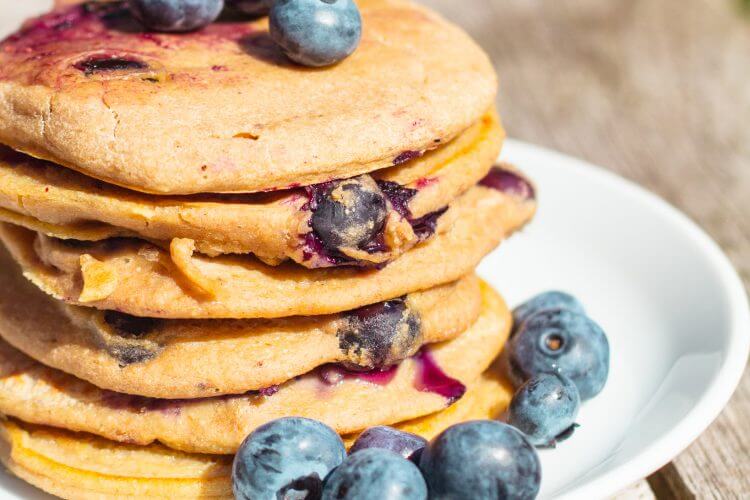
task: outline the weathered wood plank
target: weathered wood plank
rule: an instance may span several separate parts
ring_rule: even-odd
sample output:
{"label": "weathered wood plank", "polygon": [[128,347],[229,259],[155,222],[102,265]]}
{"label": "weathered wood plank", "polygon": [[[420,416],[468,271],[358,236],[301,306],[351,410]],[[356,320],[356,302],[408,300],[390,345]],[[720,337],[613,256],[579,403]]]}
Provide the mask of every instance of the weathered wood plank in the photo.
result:
{"label": "weathered wood plank", "polygon": [[610,500],[653,500],[656,498],[647,481],[641,480],[627,488],[611,498]]}
{"label": "weathered wood plank", "polygon": [[[465,0],[423,0],[468,29],[490,53],[501,77],[500,109],[510,135],[572,154],[612,169],[654,191],[687,213],[712,235],[726,251],[748,284],[750,280],[750,49],[750,16],[741,14],[740,1],[725,0]],[[702,437],[671,464],[650,479],[659,497],[733,498],[750,495],[750,374],[745,375],[743,383],[727,409]]]}

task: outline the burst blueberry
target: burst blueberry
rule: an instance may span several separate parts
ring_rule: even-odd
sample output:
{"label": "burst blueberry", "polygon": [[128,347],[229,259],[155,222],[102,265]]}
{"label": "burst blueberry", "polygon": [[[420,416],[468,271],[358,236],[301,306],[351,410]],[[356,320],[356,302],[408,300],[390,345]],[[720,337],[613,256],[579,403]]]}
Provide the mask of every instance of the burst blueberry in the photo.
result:
{"label": "burst blueberry", "polygon": [[509,425],[497,421],[481,420],[454,425],[441,433],[423,450],[419,465],[428,485],[430,498],[452,500],[496,499],[534,499],[538,493],[541,477],[541,468],[538,456],[533,446],[521,432]]}
{"label": "burst blueberry", "polygon": [[268,423],[258,428],[243,441],[234,460],[232,474],[234,496],[240,500],[262,500],[319,498],[325,477],[344,460],[346,453],[342,440],[331,428],[317,421],[298,417],[286,417]]}
{"label": "burst blueberry", "polygon": [[557,372],[571,379],[578,389],[582,401],[593,397],[601,391],[607,380],[609,368],[609,346],[607,338],[602,328],[585,315],[566,309],[550,309],[538,312],[524,321],[510,341],[506,350],[508,373],[516,388],[534,376],[542,373]]}
{"label": "burst blueberry", "polygon": [[77,69],[83,72],[86,76],[90,76],[94,74],[111,72],[128,71],[136,71],[148,68],[148,64],[143,61],[135,59],[131,57],[125,57],[101,55],[94,55],[72,65]]}
{"label": "burst blueberry", "polygon": [[548,291],[533,297],[515,308],[513,312],[514,325],[517,327],[524,321],[538,312],[547,309],[567,309],[581,314],[585,314],[584,306],[572,295],[561,291]]}
{"label": "burst blueberry", "polygon": [[416,465],[394,452],[387,450],[375,448],[370,448],[351,455],[327,478],[322,496],[322,500],[427,500],[427,487],[425,481]]}
{"label": "burst blueberry", "polygon": [[346,366],[351,369],[361,369],[370,370],[387,368],[416,353],[421,346],[423,338],[420,317],[411,309],[403,298],[399,298],[366,306],[345,314],[346,322],[337,332],[339,347],[347,358]]}
{"label": "burst blueberry", "polygon": [[361,38],[362,22],[358,6],[351,0],[275,0],[270,12],[270,35],[288,57],[299,64],[315,67],[327,66],[339,62],[354,52]]}
{"label": "burst blueberry", "polygon": [[129,4],[134,16],[138,19],[148,28],[155,31],[174,32],[192,31],[206,26],[218,18],[224,6],[224,0],[129,0]]}
{"label": "burst blueberry", "polygon": [[575,425],[575,419],[578,413],[580,405],[580,398],[576,385],[568,378],[556,373],[544,373],[531,378],[518,389],[512,398],[508,413],[508,423],[522,431],[534,446],[553,446],[564,437],[569,437]]}
{"label": "burst blueberry", "polygon": [[353,445],[350,450],[350,454],[363,450],[373,448],[385,449],[398,454],[407,459],[415,460],[421,451],[427,444],[427,440],[418,435],[402,431],[386,426],[375,426],[367,429],[359,436]]}
{"label": "burst blueberry", "polygon": [[311,222],[314,231],[328,249],[335,250],[350,248],[359,248],[372,241],[383,229],[388,211],[385,197],[372,179],[368,175],[330,183],[322,188],[316,188],[314,192],[314,207]]}

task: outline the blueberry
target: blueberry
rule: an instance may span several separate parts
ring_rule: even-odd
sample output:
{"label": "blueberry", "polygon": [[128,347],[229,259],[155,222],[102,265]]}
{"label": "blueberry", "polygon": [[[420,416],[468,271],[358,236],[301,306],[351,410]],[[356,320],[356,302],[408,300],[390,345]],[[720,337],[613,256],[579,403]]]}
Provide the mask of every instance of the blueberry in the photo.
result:
{"label": "blueberry", "polygon": [[505,168],[501,165],[495,165],[484,178],[479,181],[480,185],[487,187],[524,200],[532,200],[536,198],[535,188],[528,180],[515,171]]}
{"label": "blueberry", "polygon": [[559,291],[548,291],[533,297],[515,308],[513,312],[514,325],[518,327],[527,319],[534,314],[545,309],[567,309],[585,315],[585,311],[581,303],[573,296],[565,292]]}
{"label": "blueberry", "polygon": [[136,71],[148,68],[148,66],[145,62],[131,58],[101,55],[96,55],[73,64],[75,68],[83,72],[87,76],[98,73],[103,73],[117,71]]}
{"label": "blueberry", "polygon": [[569,437],[571,427],[574,427],[580,404],[580,398],[576,385],[567,377],[554,373],[543,373],[531,378],[517,390],[511,401],[508,413],[508,423],[523,432],[534,446],[553,446],[560,436]]}
{"label": "blueberry", "polygon": [[271,8],[270,15],[270,35],[290,59],[302,65],[316,67],[326,66],[339,62],[354,52],[361,38],[362,22],[359,10],[353,0],[276,0]]}
{"label": "blueberry", "polygon": [[367,429],[359,436],[353,445],[350,450],[350,454],[366,449],[374,448],[385,449],[398,454],[405,458],[414,460],[426,445],[427,440],[418,435],[402,431],[386,426],[375,426]]}
{"label": "blueberry", "polygon": [[334,250],[345,248],[359,248],[371,241],[382,232],[388,212],[387,205],[385,197],[373,180],[368,175],[355,178],[328,183],[322,188],[315,189],[315,205],[311,220],[313,230],[327,248]]}
{"label": "blueberry", "polygon": [[405,300],[401,298],[369,305],[347,313],[345,325],[338,330],[339,349],[347,356],[346,366],[353,369],[381,369],[386,368],[416,353],[421,346],[423,338],[419,316],[410,309]]}
{"label": "blueberry", "polygon": [[155,31],[174,32],[190,31],[201,28],[213,22],[220,14],[224,6],[224,0],[129,0],[129,4],[134,16],[138,19],[148,28]]}
{"label": "blueberry", "polygon": [[344,460],[346,453],[342,439],[331,429],[318,421],[297,417],[286,417],[268,423],[258,428],[243,441],[234,460],[232,475],[234,497],[241,500],[265,500],[319,498],[322,490],[323,479]]}
{"label": "blueberry", "polygon": [[510,377],[516,388],[537,374],[548,372],[557,372],[571,379],[579,391],[581,400],[585,401],[593,397],[601,391],[607,381],[609,366],[609,345],[606,335],[596,323],[584,315],[567,309],[550,309],[538,312],[523,322],[514,336],[510,340],[506,353]]}
{"label": "blueberry", "polygon": [[397,454],[389,450],[370,448],[351,455],[327,478],[322,496],[322,500],[427,500],[427,488],[425,481],[416,465]]}
{"label": "blueberry", "polygon": [[242,13],[255,17],[267,15],[274,0],[225,0],[227,5],[228,6]]}
{"label": "blueberry", "polygon": [[538,492],[541,478],[540,461],[534,448],[524,435],[512,426],[496,421],[482,420],[458,424],[448,428],[435,438],[423,451],[419,465],[427,483],[431,499],[450,500],[502,499],[534,499]]}

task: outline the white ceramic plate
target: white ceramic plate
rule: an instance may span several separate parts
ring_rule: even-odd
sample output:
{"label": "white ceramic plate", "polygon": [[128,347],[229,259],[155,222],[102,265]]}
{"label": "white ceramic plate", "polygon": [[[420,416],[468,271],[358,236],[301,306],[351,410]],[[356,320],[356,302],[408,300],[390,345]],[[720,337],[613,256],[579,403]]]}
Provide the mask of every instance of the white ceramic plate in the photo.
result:
{"label": "white ceramic plate", "polygon": [[613,494],[664,465],[692,442],[716,417],[735,389],[747,361],[750,339],[750,314],[745,290],[727,258],[702,230],[668,204],[639,187],[608,172],[575,159],[517,141],[508,141],[502,156],[524,170],[538,185],[539,213],[530,226],[488,257],[480,267],[480,273],[502,292],[512,306],[539,292],[555,288],[567,290],[581,299],[590,315],[603,326],[611,342],[611,372],[604,392],[584,404],[578,419],[581,425],[572,438],[553,450],[542,451],[543,471],[542,498],[598,498]]}
{"label": "white ceramic plate", "polygon": [[[611,348],[611,373],[606,389],[597,397],[583,405],[576,434],[556,449],[543,451],[543,498],[599,498],[613,494],[668,462],[700,434],[720,412],[737,385],[747,359],[750,342],[750,314],[744,288],[725,256],[699,228],[663,201],[627,181],[575,159],[515,141],[508,141],[502,157],[517,164],[537,183],[540,203],[539,215],[528,228],[488,257],[480,267],[481,274],[500,290],[513,305],[538,292],[553,288],[569,290],[581,299],[592,317],[608,332]],[[0,36],[5,34],[27,16],[50,7],[50,0],[31,0],[0,6]],[[0,472],[0,498],[49,498],[16,479]]]}
{"label": "white ceramic plate", "polygon": [[[554,288],[569,290],[582,300],[590,315],[606,329],[611,345],[611,374],[603,393],[583,405],[578,421],[581,425],[572,438],[553,450],[543,450],[543,498],[599,498],[613,494],[668,462],[700,434],[720,412],[737,385],[747,359],[750,342],[750,316],[744,288],[725,256],[699,228],[663,201],[619,177],[575,159],[516,141],[508,141],[502,157],[521,167],[537,183],[540,205],[538,215],[529,227],[493,253],[481,264],[480,273],[504,294],[513,305],[538,292]],[[44,498],[8,475],[0,475],[0,492],[11,498]]]}

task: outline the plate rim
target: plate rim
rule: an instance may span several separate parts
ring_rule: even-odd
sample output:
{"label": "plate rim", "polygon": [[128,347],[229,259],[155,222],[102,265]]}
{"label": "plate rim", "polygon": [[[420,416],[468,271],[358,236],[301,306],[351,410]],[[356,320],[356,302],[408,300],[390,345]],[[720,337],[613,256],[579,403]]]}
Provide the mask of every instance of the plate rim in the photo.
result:
{"label": "plate rim", "polygon": [[693,407],[669,431],[641,450],[631,459],[589,480],[583,479],[580,485],[569,488],[563,487],[564,491],[551,497],[557,499],[590,498],[600,498],[615,494],[649,475],[668,463],[688,447],[708,428],[724,409],[739,385],[750,356],[750,302],[742,280],[730,260],[718,244],[691,218],[664,199],[636,183],[613,172],[584,160],[541,146],[516,139],[507,138],[499,159],[513,163],[515,155],[526,154],[541,158],[543,163],[561,163],[566,168],[592,176],[609,187],[626,192],[638,202],[647,205],[684,233],[698,248],[716,272],[727,295],[729,315],[729,332],[728,341],[723,350],[726,355],[724,362],[714,374],[707,388]]}

